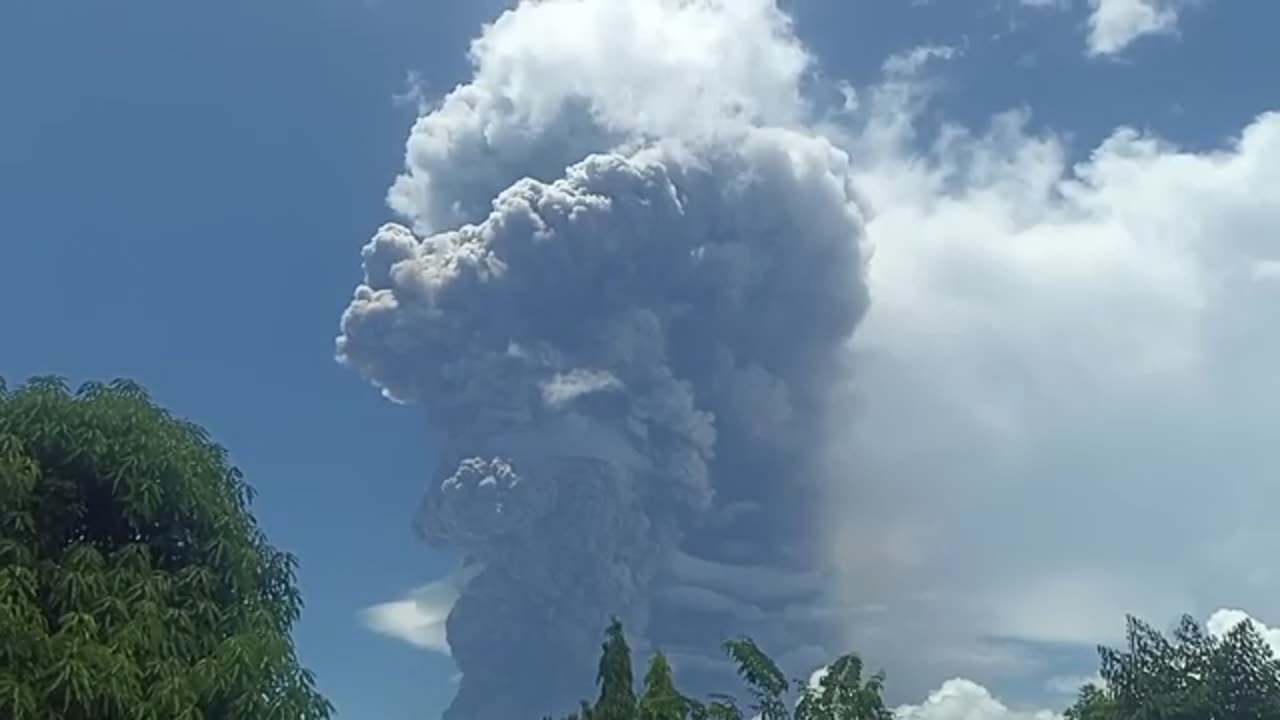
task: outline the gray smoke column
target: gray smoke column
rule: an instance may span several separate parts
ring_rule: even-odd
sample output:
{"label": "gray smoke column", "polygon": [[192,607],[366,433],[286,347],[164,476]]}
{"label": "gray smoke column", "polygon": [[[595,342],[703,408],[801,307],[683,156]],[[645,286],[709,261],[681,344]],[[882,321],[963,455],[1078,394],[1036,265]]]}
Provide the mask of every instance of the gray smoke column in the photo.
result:
{"label": "gray smoke column", "polygon": [[[546,0],[510,10],[472,46],[475,76],[417,122],[410,138],[406,173],[394,185],[389,202],[409,223],[383,225],[363,250],[364,279],[342,318],[337,357],[390,397],[423,408],[442,454],[415,522],[423,538],[459,550],[479,569],[448,616],[447,639],[463,677],[448,717],[458,720],[501,720],[564,711],[588,691],[601,629],[613,613],[621,616],[639,645],[681,643],[710,651],[750,592],[690,588],[707,569],[741,566],[810,570],[814,492],[832,383],[842,376],[845,345],[866,308],[860,215],[850,186],[848,157],[801,123],[805,110],[797,89],[809,62],[779,10],[763,0]],[[764,601],[786,602],[765,574]],[[705,638],[690,630],[695,615]]]}

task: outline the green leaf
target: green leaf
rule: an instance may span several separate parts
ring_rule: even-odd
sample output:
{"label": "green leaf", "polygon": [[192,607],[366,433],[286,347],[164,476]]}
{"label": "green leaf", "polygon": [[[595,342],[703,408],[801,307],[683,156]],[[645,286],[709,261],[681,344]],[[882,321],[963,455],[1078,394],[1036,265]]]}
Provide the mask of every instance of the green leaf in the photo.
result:
{"label": "green leaf", "polygon": [[34,720],[40,716],[39,709],[39,698],[33,688],[12,675],[0,673],[0,716],[14,720]]}

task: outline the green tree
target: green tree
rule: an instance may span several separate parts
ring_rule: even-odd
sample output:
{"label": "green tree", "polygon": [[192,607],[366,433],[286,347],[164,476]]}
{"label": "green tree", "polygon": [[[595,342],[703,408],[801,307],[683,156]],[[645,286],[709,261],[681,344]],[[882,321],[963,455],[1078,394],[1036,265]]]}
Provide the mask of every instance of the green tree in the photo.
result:
{"label": "green tree", "polygon": [[1081,689],[1073,706],[1066,711],[1065,716],[1068,720],[1118,720],[1119,716],[1115,703],[1108,693],[1094,684],[1087,684]]}
{"label": "green tree", "polygon": [[642,720],[685,720],[689,713],[689,704],[686,698],[681,695],[675,686],[672,670],[664,654],[658,651],[652,658],[644,679],[644,685],[638,707],[638,717]]}
{"label": "green tree", "polygon": [[1222,638],[1209,662],[1209,675],[1212,680],[1211,695],[1215,716],[1228,720],[1262,718],[1280,718],[1280,665],[1266,641],[1252,622],[1245,622],[1236,626]]}
{"label": "green tree", "polygon": [[599,696],[590,716],[591,720],[634,720],[637,712],[637,700],[634,690],[634,679],[632,667],[630,649],[625,638],[621,622],[615,616],[607,629],[597,676]]}
{"label": "green tree", "polygon": [[847,654],[837,659],[827,667],[816,686],[806,686],[795,713],[796,720],[891,720],[893,715],[883,700],[885,677],[883,673],[877,673],[863,680],[863,663],[857,655]]}
{"label": "green tree", "polygon": [[789,720],[790,716],[787,698],[790,685],[782,671],[772,659],[758,647],[751,638],[741,637],[724,642],[723,647],[724,652],[736,663],[739,675],[746,683],[754,701],[750,707],[764,720]]}
{"label": "green tree", "polygon": [[250,513],[251,489],[200,427],[177,419],[152,403],[141,387],[127,381],[86,384],[73,394],[60,378],[37,378],[11,392],[0,381],[0,638],[0,716],[9,720],[315,720],[329,717],[333,708],[315,689],[313,675],[299,665],[289,633],[303,606],[295,582],[295,558],[270,546]]}
{"label": "green tree", "polygon": [[[817,685],[805,688],[798,701],[793,701],[789,694],[792,685],[777,664],[749,637],[741,637],[724,642],[722,648],[733,661],[753,700],[748,709],[764,720],[891,720],[892,715],[883,702],[884,675],[878,674],[864,680],[862,661],[854,654],[845,655],[833,662]],[[689,699],[676,688],[671,667],[661,652],[655,654],[645,675],[643,691],[638,703],[632,690],[630,654],[620,622],[614,619],[607,630],[598,678],[601,689],[600,698],[593,708],[584,703],[581,713],[570,714],[566,720],[599,720],[603,718],[637,720],[743,720],[746,716],[735,697],[728,694],[714,694],[704,703]]]}
{"label": "green tree", "polygon": [[1066,715],[1069,720],[1268,720],[1280,717],[1280,665],[1253,623],[1243,622],[1221,638],[1210,637],[1193,618],[1185,616],[1168,639],[1154,628],[1132,617],[1127,619],[1126,649],[1099,648],[1103,686],[1086,685]]}
{"label": "green tree", "polygon": [[[724,649],[735,662],[754,699],[750,708],[764,720],[823,720],[891,720],[892,714],[883,701],[884,677],[881,673],[863,680],[863,663],[856,654],[847,654],[838,658],[828,666],[815,687],[796,680],[795,685],[803,688],[798,702],[793,702],[788,694],[791,685],[777,664],[748,637],[725,642]],[[726,702],[721,711],[725,720],[741,720],[742,714],[732,702]]]}

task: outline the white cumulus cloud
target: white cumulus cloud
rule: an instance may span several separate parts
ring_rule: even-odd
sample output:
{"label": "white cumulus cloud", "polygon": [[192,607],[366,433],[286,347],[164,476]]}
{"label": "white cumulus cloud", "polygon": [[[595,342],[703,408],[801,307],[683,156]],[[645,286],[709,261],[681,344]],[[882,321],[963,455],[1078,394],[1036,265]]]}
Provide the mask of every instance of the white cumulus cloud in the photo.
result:
{"label": "white cumulus cloud", "polygon": [[[1268,553],[1280,536],[1266,509],[1280,499],[1272,479],[1280,460],[1280,380],[1273,371],[1280,349],[1270,318],[1280,290],[1268,271],[1280,247],[1280,113],[1261,112],[1219,148],[1186,150],[1150,133],[1123,127],[1078,159],[1055,132],[1031,132],[1023,110],[998,115],[984,128],[945,127],[936,137],[922,137],[911,123],[924,100],[904,79],[891,80],[866,98],[857,120],[835,129],[858,162],[873,254],[869,269],[872,309],[853,340],[856,368],[843,444],[835,452],[832,472],[851,481],[835,486],[830,512],[832,561],[843,569],[851,602],[889,607],[875,621],[850,620],[850,643],[917,688],[928,677],[960,672],[983,679],[1035,671],[1028,663],[993,661],[1008,649],[998,639],[1089,645],[1118,640],[1127,612],[1161,625],[1180,616],[1240,602],[1265,614],[1280,611]],[[906,638],[936,648],[925,658],[903,656]]]}
{"label": "white cumulus cloud", "polygon": [[1239,624],[1248,621],[1258,630],[1275,655],[1280,656],[1280,628],[1272,628],[1258,621],[1242,610],[1234,609],[1220,609],[1213,613],[1207,621],[1207,628],[1211,635],[1218,637],[1223,637]]}
{"label": "white cumulus cloud", "polygon": [[1062,716],[1047,710],[1023,711],[1012,710],[998,700],[984,687],[971,681],[957,678],[947,681],[921,704],[900,706],[894,710],[895,720],[1059,720]]}
{"label": "white cumulus cloud", "polygon": [[1092,55],[1113,55],[1121,52],[1137,39],[1143,36],[1174,33],[1177,29],[1181,9],[1187,4],[1187,0],[1090,0],[1091,12],[1089,19],[1088,52]]}

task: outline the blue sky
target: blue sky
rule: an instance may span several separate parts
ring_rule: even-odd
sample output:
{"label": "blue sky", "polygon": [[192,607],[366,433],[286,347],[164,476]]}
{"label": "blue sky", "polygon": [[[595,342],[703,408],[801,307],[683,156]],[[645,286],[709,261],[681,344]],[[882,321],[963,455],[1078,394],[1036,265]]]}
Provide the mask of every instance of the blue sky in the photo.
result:
{"label": "blue sky", "polygon": [[[180,6],[159,1],[119,4],[23,2],[0,9],[0,90],[6,110],[0,116],[0,227],[6,332],[0,364],[10,381],[38,373],[60,373],[73,380],[134,376],[168,407],[209,427],[260,491],[256,512],[275,542],[299,555],[307,612],[297,635],[300,649],[346,717],[416,718],[448,697],[449,663],[363,630],[355,611],[435,574],[441,561],[409,535],[409,515],[424,483],[424,438],[411,414],[386,402],[332,360],[338,318],[358,275],[358,246],[383,215],[384,186],[400,165],[399,141],[412,119],[412,110],[393,103],[411,68],[436,67],[448,78],[460,72],[467,37],[482,16],[468,3],[454,3],[446,13],[408,3],[370,7],[357,2],[224,3]],[[23,311],[28,297],[40,310]]]}
{"label": "blue sky", "polygon": [[[256,512],[275,543],[299,555],[307,608],[297,634],[300,651],[346,719],[433,717],[454,693],[452,661],[365,629],[357,613],[452,570],[454,559],[416,542],[408,528],[434,456],[425,425],[415,410],[388,402],[333,357],[339,318],[360,280],[360,248],[390,213],[386,189],[404,166],[404,142],[417,110],[402,99],[412,73],[428,101],[469,80],[466,45],[505,5],[495,0],[329,0],[179,4],[150,0],[105,4],[61,0],[9,2],[0,11],[0,164],[0,370],[10,381],[55,372],[74,381],[129,376],[145,384],[162,404],[209,427],[260,492]],[[794,0],[796,32],[828,77],[867,89],[882,80],[885,58],[923,46],[952,46],[952,59],[928,65],[932,98],[921,123],[953,122],[982,130],[993,115],[1017,106],[1030,109],[1029,133],[1053,132],[1070,163],[1083,160],[1120,125],[1152,133],[1192,154],[1224,148],[1263,111],[1280,108],[1280,92],[1269,72],[1280,59],[1264,28],[1280,25],[1280,5],[1212,0],[1180,4],[1176,24],[1100,55],[1088,54],[1089,3],[1044,8],[1009,0]],[[1072,436],[1075,445],[1027,441],[1033,468],[1071,468],[1083,447],[1102,471],[1134,461],[1109,444],[1116,436],[1028,410],[1034,421]],[[1275,198],[1244,198],[1192,218],[1255,238],[1246,243],[1261,264],[1277,249]],[[1262,423],[1276,419],[1259,400],[1194,436],[1224,435],[1204,453],[1257,451],[1250,469],[1272,467]],[[1046,648],[1087,647],[1093,631],[1034,633],[1024,607],[1055,593],[1061,579],[1031,580],[1023,603],[1005,613],[1019,622],[989,630]],[[873,316],[868,334],[886,355],[940,349],[879,331],[896,316]],[[1255,595],[1182,595],[1198,614],[1263,596],[1260,584]],[[1037,701],[1044,680],[983,678],[1021,701]],[[1000,497],[1071,499],[1071,484],[1017,489]],[[1172,312],[1137,300],[1128,337]],[[1251,295],[1246,299],[1189,301],[1228,313],[1275,299]],[[1119,605],[1092,594],[1079,601],[1090,608],[1150,607],[1135,589]],[[1212,378],[1250,374],[1252,366],[1232,355],[1213,366]],[[1010,334],[1017,352],[987,360],[1004,370],[1034,354]],[[1208,491],[1189,481],[1167,493],[1184,507]],[[1112,407],[1134,437],[1179,431],[1150,427]],[[1204,547],[1256,542],[1259,535],[1206,534]],[[1046,545],[1046,556],[1085,578],[1096,574]],[[1224,343],[1248,343],[1262,323],[1241,323]],[[1224,523],[1263,534],[1266,520],[1249,517]],[[884,267],[898,270],[918,256],[887,252]],[[1280,623],[1280,605],[1244,609]],[[1107,336],[1101,352],[1139,352]],[[888,307],[907,312],[915,307],[886,291]],[[1055,312],[1088,314],[1088,308],[1054,301]],[[903,387],[912,377],[889,375],[879,388]],[[884,238],[898,207],[884,201]],[[1000,505],[998,518],[1019,514],[1023,505]],[[880,395],[869,406],[885,408],[896,398]],[[1256,490],[1252,480],[1241,480],[1237,496]],[[953,287],[923,269],[915,276]],[[1160,298],[1183,296],[1161,284]],[[1211,383],[1217,398],[1233,390]],[[948,495],[948,508],[970,507]],[[973,348],[942,346],[958,356]],[[1063,343],[1092,341],[1067,334]]]}

